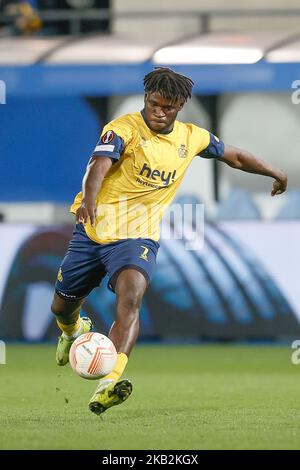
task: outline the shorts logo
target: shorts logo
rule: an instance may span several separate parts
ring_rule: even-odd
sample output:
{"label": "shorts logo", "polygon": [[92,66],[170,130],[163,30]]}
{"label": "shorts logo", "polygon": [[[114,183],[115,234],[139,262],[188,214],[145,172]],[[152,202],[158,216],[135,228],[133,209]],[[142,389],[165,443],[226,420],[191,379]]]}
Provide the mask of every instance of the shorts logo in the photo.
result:
{"label": "shorts logo", "polygon": [[101,138],[101,143],[107,144],[111,142],[114,138],[115,137],[115,133],[111,130],[107,131]]}
{"label": "shorts logo", "polygon": [[141,246],[142,249],[143,247],[143,253],[138,257],[140,258],[146,260],[144,261],[149,261],[148,258],[147,254],[149,250],[150,249],[144,246]]}
{"label": "shorts logo", "polygon": [[58,295],[66,298],[76,299],[76,295],[70,295],[58,290],[57,289],[57,293],[60,294]]}
{"label": "shorts logo", "polygon": [[57,278],[59,282],[62,282],[63,280],[62,272],[61,267],[58,272]]}

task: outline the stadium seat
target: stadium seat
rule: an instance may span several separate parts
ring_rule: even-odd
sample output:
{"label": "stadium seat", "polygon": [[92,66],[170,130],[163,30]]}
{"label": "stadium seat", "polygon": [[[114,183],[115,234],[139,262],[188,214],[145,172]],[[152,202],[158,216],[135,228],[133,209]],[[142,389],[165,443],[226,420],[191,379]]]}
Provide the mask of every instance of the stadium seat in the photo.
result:
{"label": "stadium seat", "polygon": [[[182,208],[184,210],[184,218],[185,222],[195,222],[196,220],[196,206],[198,205],[202,205],[204,204],[200,197],[195,195],[196,194],[181,194],[174,200],[175,204],[179,204]],[[184,208],[185,204],[190,206],[189,210],[186,206],[185,211]],[[204,214],[205,217],[207,215],[204,210],[203,214]]]}
{"label": "stadium seat", "polygon": [[261,219],[261,214],[255,203],[253,201],[250,193],[244,189],[240,188],[234,188],[224,200],[220,202],[217,212],[217,219],[222,220],[256,220]]}
{"label": "stadium seat", "polygon": [[297,189],[287,194],[287,201],[280,209],[274,218],[275,220],[288,219],[300,219],[300,189]]}

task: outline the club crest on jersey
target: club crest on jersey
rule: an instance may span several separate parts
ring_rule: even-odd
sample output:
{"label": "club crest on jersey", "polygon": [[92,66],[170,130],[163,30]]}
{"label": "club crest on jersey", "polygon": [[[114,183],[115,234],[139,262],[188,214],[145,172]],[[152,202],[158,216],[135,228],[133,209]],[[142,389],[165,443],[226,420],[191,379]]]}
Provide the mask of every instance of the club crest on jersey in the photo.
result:
{"label": "club crest on jersey", "polygon": [[115,133],[111,130],[107,131],[101,138],[101,143],[106,144],[110,143],[114,138],[115,137]]}
{"label": "club crest on jersey", "polygon": [[186,158],[187,154],[186,144],[185,146],[185,144],[181,144],[178,150],[178,154],[180,158]]}
{"label": "club crest on jersey", "polygon": [[147,147],[147,143],[146,139],[142,138],[141,137],[140,146],[140,147],[145,148]]}

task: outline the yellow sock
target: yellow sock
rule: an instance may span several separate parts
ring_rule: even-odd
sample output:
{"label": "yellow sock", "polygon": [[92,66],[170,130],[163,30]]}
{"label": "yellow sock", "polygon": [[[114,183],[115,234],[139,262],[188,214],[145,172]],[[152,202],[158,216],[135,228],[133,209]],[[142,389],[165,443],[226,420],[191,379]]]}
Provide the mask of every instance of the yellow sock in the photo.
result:
{"label": "yellow sock", "polygon": [[125,353],[118,353],[117,358],[116,364],[112,372],[111,372],[102,378],[101,381],[103,380],[107,380],[107,379],[116,381],[120,378],[123,373],[128,361],[128,358]]}
{"label": "yellow sock", "polygon": [[57,319],[57,324],[58,326],[67,337],[72,337],[80,329],[81,323],[81,319],[79,316],[77,320],[75,323],[68,324],[64,324],[60,322]]}

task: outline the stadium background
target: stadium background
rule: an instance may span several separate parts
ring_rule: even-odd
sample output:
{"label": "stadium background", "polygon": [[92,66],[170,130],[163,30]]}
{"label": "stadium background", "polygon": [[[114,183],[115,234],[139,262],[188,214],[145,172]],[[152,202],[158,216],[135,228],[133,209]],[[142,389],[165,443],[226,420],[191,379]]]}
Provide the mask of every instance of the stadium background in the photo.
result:
{"label": "stadium background", "polygon": [[[195,81],[194,96],[178,117],[182,120],[194,122],[212,131],[226,142],[247,149],[288,172],[290,189],[282,196],[270,198],[272,179],[239,172],[217,162],[195,159],[186,176],[177,198],[179,204],[205,204],[204,247],[197,251],[186,251],[183,240],[161,240],[157,271],[142,305],[140,340],[159,341],[160,347],[165,343],[239,341],[267,341],[277,345],[282,339],[287,346],[300,335],[300,258],[299,247],[300,225],[300,137],[299,133],[300,115],[300,49],[299,30],[300,2],[279,0],[270,2],[206,1],[155,1],[150,4],[133,0],[58,2],[30,1],[30,18],[18,10],[21,3],[3,2],[0,18],[0,78],[2,82],[0,101],[0,251],[0,339],[7,341],[37,342],[56,339],[58,333],[50,308],[56,274],[71,235],[73,220],[67,209],[80,188],[85,167],[104,123],[118,115],[141,109],[143,104],[142,77],[156,65],[166,65],[190,76]],[[83,311],[94,318],[97,331],[107,332],[114,318],[114,297],[104,283],[89,296]],[[184,224],[192,230],[195,223],[193,214]],[[286,368],[291,365],[287,353]]]}

